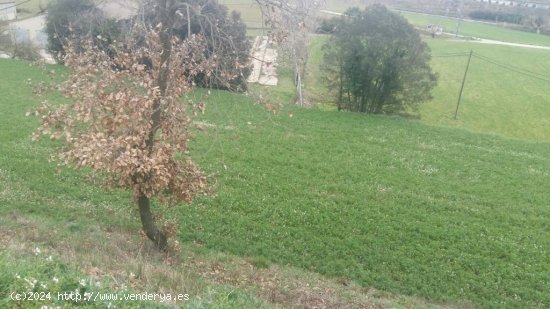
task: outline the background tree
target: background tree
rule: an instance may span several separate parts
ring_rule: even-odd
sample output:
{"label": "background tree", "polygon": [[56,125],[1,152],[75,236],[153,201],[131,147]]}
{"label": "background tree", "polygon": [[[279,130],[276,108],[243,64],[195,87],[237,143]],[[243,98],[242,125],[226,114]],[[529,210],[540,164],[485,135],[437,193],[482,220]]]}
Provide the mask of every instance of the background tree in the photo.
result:
{"label": "background tree", "polygon": [[302,107],[305,101],[303,92],[302,83],[303,79],[306,74],[307,63],[309,56],[309,51],[310,35],[316,30],[317,16],[323,2],[323,0],[256,0],[262,10],[265,22],[274,30],[271,34],[275,42],[279,44],[288,59],[290,67],[293,71],[297,101]]}
{"label": "background tree", "polygon": [[[251,45],[246,35],[246,26],[237,12],[229,14],[228,9],[216,0],[176,0],[175,4],[178,8],[178,18],[172,26],[174,35],[184,40],[191,34],[200,34],[206,38],[207,48],[205,52],[207,57],[218,56],[217,66],[214,70],[214,74],[208,76],[201,74],[197,76],[195,81],[199,86],[238,91],[247,91],[246,81],[251,71],[249,56]],[[156,1],[142,1],[138,12],[132,17],[127,20],[116,20],[107,18],[104,12],[96,6],[95,2],[91,0],[57,0],[50,5],[46,31],[48,35],[50,53],[58,55],[57,60],[61,62],[63,55],[63,46],[67,40],[78,42],[79,38],[87,36],[94,38],[94,43],[110,54],[109,46],[115,40],[119,40],[131,30],[133,21],[141,21],[150,28],[160,23],[154,9]]]}
{"label": "background tree", "polygon": [[[234,12],[230,14],[227,8],[216,0],[179,0],[175,2],[181,6],[181,17],[174,25],[173,33],[181,39],[188,38],[190,29],[191,34],[200,34],[206,38],[207,45],[206,56],[211,57],[215,55],[219,56],[214,73],[209,76],[199,75],[196,81],[199,86],[236,91],[247,91],[246,81],[251,72],[249,57],[251,44],[246,35],[246,26],[241,18],[240,13]],[[154,2],[144,4],[143,10],[149,25],[156,25],[158,21],[149,8]]]}
{"label": "background tree", "polygon": [[51,104],[47,102],[35,112],[41,116],[41,124],[34,136],[46,135],[62,141],[63,147],[59,153],[60,163],[78,168],[87,167],[109,188],[126,188],[131,190],[138,207],[144,233],[161,249],[166,249],[167,237],[175,233],[173,226],[157,227],[151,209],[151,201],[155,196],[163,203],[175,204],[182,201],[190,201],[193,196],[206,188],[206,178],[186,154],[193,104],[188,100],[181,102],[182,95],[191,91],[196,74],[210,74],[214,57],[205,58],[207,45],[201,36],[190,36],[184,42],[173,35],[173,27],[178,19],[178,6],[171,0],[158,0],[152,8],[161,22],[151,29],[138,25],[122,42],[112,42],[111,47],[113,53],[109,55],[89,37],[78,42],[71,41],[64,47],[65,55],[63,60],[70,69],[68,79],[59,85],[59,89],[69,100],[68,104]]}
{"label": "background tree", "polygon": [[17,29],[10,25],[8,21],[0,21],[0,53],[4,53],[9,56],[13,59],[22,59],[34,61],[41,59],[41,56],[39,52],[37,47],[33,45],[30,41],[23,41],[17,37]]}
{"label": "background tree", "polygon": [[120,34],[120,27],[115,20],[107,18],[103,12],[95,6],[94,0],[56,0],[49,3],[45,31],[48,36],[48,50],[59,63],[62,63],[64,54],[64,47],[69,39],[78,45],[78,41],[82,38],[93,38],[95,44],[106,50],[110,45]]}
{"label": "background tree", "polygon": [[543,29],[544,31],[547,26],[548,22],[547,18],[543,15],[533,15],[528,18],[530,25],[534,30],[537,34],[540,34]]}
{"label": "background tree", "polygon": [[8,53],[13,47],[13,38],[11,30],[10,32],[9,24],[7,21],[0,20],[0,51]]}
{"label": "background tree", "polygon": [[436,84],[436,76],[431,70],[429,65],[430,55],[429,47],[423,42],[415,29],[401,16],[392,12],[380,5],[373,5],[362,11],[357,8],[351,9],[341,18],[337,28],[325,45],[325,67],[328,74],[327,78],[333,81],[332,89],[337,89],[337,99],[338,107],[347,109],[351,111],[372,113],[377,114],[386,113],[390,114],[404,112],[408,109],[415,110],[418,104],[431,98],[430,91]]}

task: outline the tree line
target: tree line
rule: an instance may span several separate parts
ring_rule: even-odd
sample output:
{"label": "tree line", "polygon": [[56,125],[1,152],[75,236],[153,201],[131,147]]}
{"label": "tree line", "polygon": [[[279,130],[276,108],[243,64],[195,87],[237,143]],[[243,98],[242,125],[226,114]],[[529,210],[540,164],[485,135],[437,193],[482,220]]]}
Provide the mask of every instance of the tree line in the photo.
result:
{"label": "tree line", "polygon": [[[238,12],[231,12],[216,0],[190,0],[178,2],[183,6],[178,12],[181,16],[174,24],[171,30],[174,35],[183,41],[191,35],[202,35],[206,38],[207,46],[205,52],[208,57],[220,57],[212,74],[208,76],[202,75],[197,76],[195,81],[198,85],[221,89],[228,89],[234,91],[246,91],[246,81],[251,71],[248,61],[251,45],[246,35],[246,26]],[[112,42],[120,41],[131,32],[137,21],[145,23],[149,28],[162,22],[154,11],[155,1],[145,1],[133,15],[123,19],[118,19],[111,18],[91,0],[58,0],[49,4],[45,30],[48,36],[48,50],[59,63],[63,63],[65,54],[65,47],[68,41],[79,42],[89,37],[93,40],[94,44],[109,54],[113,55]]]}

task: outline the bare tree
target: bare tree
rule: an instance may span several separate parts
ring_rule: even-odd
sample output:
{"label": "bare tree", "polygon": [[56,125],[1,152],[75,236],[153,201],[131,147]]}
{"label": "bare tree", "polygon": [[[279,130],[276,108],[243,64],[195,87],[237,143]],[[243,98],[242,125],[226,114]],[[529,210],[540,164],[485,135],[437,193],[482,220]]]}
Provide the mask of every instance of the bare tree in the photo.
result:
{"label": "bare tree", "polygon": [[9,52],[13,47],[13,37],[12,32],[7,21],[1,21],[0,19],[0,50],[4,52]]}
{"label": "bare tree", "polygon": [[18,30],[14,26],[9,24],[9,22],[5,21],[0,21],[0,52],[4,53],[13,59],[22,59],[34,61],[40,59],[41,57],[37,47],[30,41],[25,41],[18,37]]}
{"label": "bare tree", "polygon": [[536,34],[540,34],[542,29],[543,31],[546,27],[548,23],[547,19],[542,15],[537,15],[539,16],[531,16],[529,17],[529,21],[531,26],[536,32]]}
{"label": "bare tree", "polygon": [[308,51],[308,46],[310,42],[310,35],[315,28],[316,18],[324,0],[256,0],[262,9],[262,13],[267,24],[274,29],[273,37],[275,41],[281,45],[288,56],[293,70],[297,96],[299,104],[303,107],[304,101],[302,82],[305,74],[309,54]]}
{"label": "bare tree", "polygon": [[137,25],[133,30],[138,34],[129,36],[123,41],[112,44],[113,55],[109,55],[93,44],[91,38],[79,45],[68,43],[64,62],[70,69],[69,78],[57,87],[69,100],[69,104],[51,104],[46,101],[35,113],[42,116],[40,125],[33,137],[45,135],[62,140],[64,146],[58,154],[59,163],[78,168],[87,167],[109,188],[125,188],[131,190],[139,211],[144,233],[162,250],[167,249],[167,238],[176,232],[173,226],[158,227],[151,210],[151,199],[158,198],[162,203],[173,204],[183,201],[189,202],[195,195],[206,191],[207,179],[186,153],[193,113],[192,108],[203,105],[180,101],[182,96],[193,89],[193,80],[197,74],[209,74],[214,66],[213,57],[206,59],[205,54],[206,42],[202,36],[194,35],[188,37],[183,41],[172,35],[173,25],[182,14],[174,0],[158,0],[154,6],[159,22],[155,27],[146,28]]}

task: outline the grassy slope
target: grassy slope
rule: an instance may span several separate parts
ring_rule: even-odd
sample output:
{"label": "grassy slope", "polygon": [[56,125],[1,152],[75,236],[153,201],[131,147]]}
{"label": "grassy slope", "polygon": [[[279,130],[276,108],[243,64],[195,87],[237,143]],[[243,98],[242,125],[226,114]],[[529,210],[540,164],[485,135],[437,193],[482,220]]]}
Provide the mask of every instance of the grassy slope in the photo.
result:
{"label": "grassy slope", "polygon": [[[365,285],[442,301],[469,302],[485,307],[546,307],[550,302],[548,287],[550,276],[547,266],[550,228],[544,218],[548,216],[546,186],[549,176],[548,144],[513,141],[454,130],[430,127],[401,120],[316,111],[286,110],[278,116],[270,116],[243,97],[216,93],[211,104],[203,122],[214,125],[192,145],[195,155],[208,171],[220,171],[220,189],[216,197],[201,199],[180,215],[182,224],[181,240],[194,240],[214,249],[314,270],[331,276],[350,278]],[[8,109],[9,121],[3,123],[1,140],[6,140],[0,163],[5,183],[18,183],[34,192],[30,201],[10,196],[11,189],[3,191],[2,202],[9,201],[3,216],[15,209],[39,217],[49,217],[52,225],[66,214],[65,203],[76,200],[112,207],[128,207],[127,196],[121,193],[107,199],[93,188],[75,185],[79,174],[66,173],[54,178],[52,167],[43,160],[49,148],[35,147],[22,140],[34,123],[27,122],[27,129],[21,129],[23,106]],[[65,221],[66,230],[90,212],[76,212]],[[440,64],[441,69],[460,75],[459,61],[452,65],[447,62]],[[113,219],[112,225],[128,225],[128,220]],[[17,98],[16,87],[6,87],[1,93],[11,92]],[[440,46],[442,50],[454,50],[459,45]],[[431,122],[441,124],[442,113]],[[449,90],[457,83],[450,77]],[[468,118],[466,106],[461,121]],[[40,206],[45,204],[52,208],[45,211]],[[523,132],[524,126],[510,132]],[[479,77],[496,76],[490,72]]]}
{"label": "grassy slope", "polygon": [[[519,74],[474,57],[471,63],[460,106],[458,120],[453,119],[459,92],[467,61],[467,56],[451,57],[437,57],[455,53],[467,53],[471,50],[476,54],[487,57],[499,63],[520,68],[525,71],[536,73],[550,80],[550,53],[543,50],[481,44],[468,42],[426,38],[434,56],[431,63],[433,70],[439,74],[438,86],[433,91],[434,99],[422,105],[420,111],[423,123],[435,125],[466,128],[475,131],[533,140],[550,140],[550,95],[547,90],[547,82]],[[322,52],[321,48],[327,38],[323,36],[314,36],[310,48],[309,73],[305,82],[306,95],[310,96],[317,105],[325,106],[334,98],[327,94],[326,85],[321,77]]]}
{"label": "grassy slope", "polygon": [[[321,129],[304,127],[302,121],[294,129],[297,136],[281,131],[278,135],[267,129],[275,145],[271,148],[253,142],[254,138],[247,139],[247,149],[266,149],[264,158],[274,157],[269,166],[285,165],[285,173],[255,175],[266,169],[258,162],[247,177],[242,171],[248,166],[239,165],[231,183],[243,178],[255,184],[247,188],[246,198],[254,197],[263,214],[247,220],[254,206],[247,206],[234,198],[232,192],[218,202],[225,212],[219,220],[226,220],[229,227],[215,227],[215,219],[196,228],[201,239],[214,239],[215,246],[252,255],[258,253],[337,275],[344,274],[386,288],[392,288],[437,298],[466,298],[485,307],[510,307],[536,305],[517,293],[525,284],[514,284],[506,278],[519,278],[524,271],[515,272],[524,255],[524,240],[533,236],[522,227],[535,225],[518,223],[515,229],[499,220],[510,223],[524,210],[537,208],[544,212],[544,181],[536,184],[529,172],[548,178],[548,162],[530,165],[528,157],[518,154],[530,143],[510,142],[496,146],[505,140],[491,136],[482,137],[461,132],[430,128],[422,134],[401,138],[409,128],[410,123],[387,138],[378,139],[378,148],[369,143],[359,148],[366,154],[356,157],[347,148],[346,137],[367,134],[382,136],[386,128],[375,129],[367,124],[352,122],[345,126],[332,118],[319,120],[324,125]],[[450,120],[466,59],[434,59],[434,69],[443,75],[434,100],[423,108],[423,120],[433,124],[462,127],[528,139],[549,139],[545,85],[504,72],[485,63],[473,63],[458,123]],[[435,53],[475,50],[482,54],[532,70],[543,73],[547,70],[546,52],[445,42],[429,42]],[[485,25],[464,23],[461,30],[468,35],[525,43],[547,45],[547,38]],[[542,274],[538,287],[532,285],[522,291],[537,294],[532,301],[543,307],[550,297],[546,291],[548,272],[543,261],[549,257],[544,249],[540,254],[540,270],[525,276]],[[342,205],[367,203],[369,194],[376,200],[371,206],[378,211],[374,216],[375,227],[363,224],[361,207],[354,207],[351,211]],[[384,182],[397,182],[397,187],[361,179],[346,181],[346,175],[373,175]],[[398,153],[403,153],[401,169],[414,169],[409,177],[393,170]],[[317,74],[313,74],[306,86],[321,98]],[[225,235],[234,230],[249,232],[234,243],[219,235]],[[452,174],[439,172],[447,169],[425,165],[427,161],[451,163]],[[260,221],[280,217],[285,219],[273,222],[266,233]],[[396,150],[380,151],[389,140],[403,147]],[[389,244],[403,250],[399,253],[382,249]],[[226,158],[228,146],[224,144],[218,154]],[[416,24],[441,22],[416,18]],[[548,226],[540,221],[541,234],[548,233]],[[320,60],[318,50],[314,50],[312,62]],[[331,213],[338,213],[336,224],[331,223]],[[280,150],[294,148],[296,152],[289,155]],[[387,237],[378,238],[370,234],[373,230]],[[314,143],[312,136],[322,136],[322,142]],[[326,142],[336,149],[327,154]],[[362,246],[361,237],[374,245]],[[341,259],[342,251],[354,257]],[[300,254],[289,253],[287,248],[295,248]],[[523,176],[517,174],[518,167],[528,174]],[[545,150],[541,150],[539,159],[545,160]],[[318,40],[313,42],[313,50],[321,45]],[[241,134],[233,133],[234,139],[242,140]],[[532,217],[541,220],[545,215],[541,213]],[[404,227],[407,232],[403,236],[397,231]],[[213,214],[205,207],[199,213]],[[410,148],[418,157],[409,158]],[[428,176],[433,182],[418,181]],[[251,162],[259,161],[255,151]],[[277,193],[261,194],[275,188]],[[297,208],[294,214],[289,214],[289,208]],[[265,180],[269,185],[257,188]],[[468,143],[456,143],[457,138]],[[530,236],[518,236],[525,231]],[[242,150],[237,157],[246,156]],[[532,199],[536,196],[541,198],[538,202]],[[314,133],[304,134],[310,128]],[[422,211],[414,205],[425,207]]]}
{"label": "grassy slope", "polygon": [[[76,185],[82,182],[83,174],[75,171],[56,171],[55,164],[47,162],[52,150],[52,142],[31,143],[30,133],[37,125],[36,119],[25,117],[25,113],[39,103],[25,83],[28,78],[37,81],[43,78],[38,69],[32,68],[25,62],[0,60],[0,120],[0,246],[0,308],[39,308],[44,305],[74,306],[83,304],[57,299],[57,292],[69,292],[78,289],[82,292],[107,293],[140,292],[189,293],[192,300],[183,303],[186,307],[195,308],[214,306],[237,308],[261,308],[273,306],[240,288],[229,285],[209,282],[197,274],[201,269],[176,266],[167,268],[162,256],[151,255],[131,233],[139,230],[138,215],[131,205],[131,197],[125,192],[104,193],[100,188],[88,184]],[[14,302],[8,298],[10,292],[50,292],[52,299],[47,301],[26,301]],[[167,304],[148,302],[113,302],[120,308],[165,308]],[[198,257],[194,256],[192,247],[186,247],[185,264],[196,257],[205,268],[211,261],[203,255]],[[110,301],[97,301],[87,305],[106,307]],[[90,276],[89,269],[98,269],[100,276]],[[32,288],[27,280],[37,279],[36,287]],[[41,253],[36,253],[35,248],[41,249]],[[138,279],[130,274],[139,274]]]}
{"label": "grassy slope", "polygon": [[333,98],[329,92],[323,72],[322,65],[324,61],[324,53],[322,49],[327,40],[328,36],[324,35],[312,35],[310,39],[310,52],[307,65],[306,76],[304,82],[304,92],[307,98],[316,106],[321,107],[326,106],[329,108],[334,108]]}
{"label": "grassy slope", "polygon": [[550,303],[548,264],[550,228],[545,218],[549,215],[547,185],[550,175],[549,144],[514,141],[457,130],[431,127],[398,119],[342,113],[293,109],[276,116],[267,116],[259,106],[252,106],[241,97],[223,95],[224,102],[211,103],[204,121],[216,126],[193,143],[193,153],[207,170],[221,172],[217,197],[197,201],[181,218],[183,225],[190,227],[181,234],[183,241],[199,241],[210,247],[242,255],[262,257],[278,263],[294,265],[333,276],[350,278],[368,286],[445,301],[467,300],[486,308],[545,307]]}
{"label": "grassy slope", "polygon": [[[190,217],[181,219],[197,229],[182,239],[197,239],[211,246],[242,254],[265,257],[283,263],[289,263],[336,276],[347,276],[368,285],[439,299],[465,299],[486,307],[548,306],[548,270],[544,262],[550,255],[540,244],[548,237],[549,227],[542,219],[549,213],[544,204],[548,196],[543,189],[548,178],[547,144],[515,142],[458,131],[432,128],[405,122],[359,116],[292,111],[293,119],[264,118],[261,123],[246,124],[262,112],[234,104],[211,108],[211,122],[229,128],[214,131],[206,143],[198,148],[207,154],[205,164],[221,157],[223,161],[211,167],[228,166],[222,189],[216,200],[199,203]],[[434,68],[443,76],[435,100],[423,110],[424,122],[464,127],[476,130],[532,139],[548,138],[544,84],[525,80],[479,63],[476,72],[474,61],[458,123],[450,120],[465,59],[434,59]],[[434,53],[474,50],[503,62],[514,59],[514,64],[546,74],[547,53],[498,47],[431,42]],[[462,34],[523,43],[548,45],[548,38],[479,24],[463,23]],[[307,87],[320,97],[318,74],[314,73]],[[538,270],[527,270],[535,265],[524,260],[528,256],[539,256]],[[320,55],[315,51],[321,44],[318,40],[313,42],[314,52],[310,61],[319,63]],[[409,17],[418,24],[443,21]],[[532,161],[535,157],[525,149],[536,149],[538,162]]]}
{"label": "grassy slope", "polygon": [[[434,99],[421,107],[422,121],[432,124],[463,127],[478,131],[501,134],[512,137],[539,140],[550,140],[550,95],[547,90],[549,83],[513,72],[474,57],[471,63],[460,107],[458,121],[452,120],[455,110],[458,96],[468,56],[462,57],[434,57],[432,61],[432,69],[439,74],[439,82],[434,91]],[[458,52],[468,52],[472,50],[477,54],[490,58],[498,62],[511,65],[550,77],[550,54],[546,51],[500,46],[491,46],[480,44],[427,39],[434,56]]]}
{"label": "grassy slope", "polygon": [[[431,127],[399,119],[310,110],[290,109],[271,115],[245,97],[214,92],[204,121],[207,131],[198,135],[191,152],[208,172],[220,172],[218,191],[214,197],[197,199],[191,207],[179,210],[182,241],[202,244],[209,248],[251,257],[255,260],[287,264],[390,291],[425,297],[436,301],[473,303],[485,307],[543,307],[549,304],[548,284],[550,277],[547,266],[550,230],[546,219],[548,194],[544,188],[550,176],[549,144],[513,141],[456,130]],[[9,225],[13,217],[38,221],[65,236],[83,235],[114,226],[136,230],[135,212],[128,212],[129,198],[126,193],[103,194],[95,187],[76,185],[82,176],[73,172],[55,173],[55,167],[47,163],[48,143],[31,144],[27,137],[37,121],[21,116],[36,103],[20,84],[27,78],[37,79],[37,72],[21,63],[2,61],[2,117],[0,169],[2,173],[2,221]],[[105,219],[96,231],[98,218]],[[111,242],[103,237],[102,244]]]}
{"label": "grassy slope", "polygon": [[[125,192],[104,192],[95,186],[83,182],[84,173],[72,171],[57,171],[55,165],[46,161],[54,146],[48,141],[32,143],[29,136],[37,124],[37,120],[23,115],[39,103],[24,82],[29,78],[36,82],[44,77],[37,70],[24,62],[1,60],[0,65],[0,153],[0,308],[14,307],[39,308],[43,305],[57,305],[70,307],[77,304],[64,301],[38,302],[14,302],[9,299],[10,292],[38,291],[56,293],[79,289],[95,293],[150,292],[189,293],[191,300],[180,304],[190,308],[218,307],[223,308],[269,308],[282,306],[313,306],[323,304],[335,307],[353,307],[379,304],[397,308],[421,307],[440,308],[418,299],[365,289],[355,283],[346,281],[346,286],[313,273],[290,267],[268,266],[270,260],[263,258],[240,258],[207,249],[198,242],[182,243],[182,254],[160,255],[148,249],[149,242],[140,240],[136,233],[139,229],[139,216],[131,203],[131,197]],[[115,302],[118,308],[134,308],[139,305],[145,308],[163,307],[157,303]],[[170,210],[178,215],[191,214],[185,205]],[[243,119],[255,123],[268,113],[258,112],[258,118]],[[245,111],[258,111],[256,105],[244,104]],[[97,301],[89,306],[107,306],[108,302]],[[26,280],[38,280],[33,289]],[[212,169],[215,160],[210,164],[203,162]],[[182,232],[190,227],[182,224]],[[56,101],[60,98],[53,96],[49,99]],[[224,143],[219,139],[213,139],[217,143]],[[42,251],[35,254],[36,247]]]}

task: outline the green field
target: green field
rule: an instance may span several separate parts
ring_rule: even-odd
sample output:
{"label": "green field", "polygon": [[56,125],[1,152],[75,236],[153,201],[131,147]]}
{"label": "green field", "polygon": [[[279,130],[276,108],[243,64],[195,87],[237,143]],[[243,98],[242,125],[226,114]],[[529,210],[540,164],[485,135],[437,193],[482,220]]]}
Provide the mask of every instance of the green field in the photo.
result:
{"label": "green field", "polygon": [[[258,30],[258,29],[263,28],[264,24],[262,18],[260,8],[255,0],[219,0],[219,2],[227,6],[231,10],[237,11],[241,13],[241,16],[248,27],[248,35],[264,35],[265,33]],[[322,5],[322,9],[339,12],[343,12],[348,8],[352,6],[361,6],[361,0],[325,0]]]}
{"label": "green field", "polygon": [[[428,124],[467,128],[475,131],[502,135],[516,138],[536,140],[550,140],[550,97],[547,90],[550,78],[550,55],[547,50],[542,50],[471,43],[467,41],[437,40],[426,38],[434,56],[431,67],[440,74],[439,84],[434,91],[434,99],[421,107],[422,121]],[[460,21],[459,35],[516,43],[546,46],[550,46],[550,36],[519,31],[489,24],[469,21]],[[322,106],[326,106],[327,100],[326,92],[322,91],[322,82],[319,78],[319,66],[322,62],[322,54],[320,47],[324,39],[318,38],[312,42],[311,78],[305,83],[311,86],[311,94]],[[413,25],[422,28],[430,24],[444,25],[445,31],[455,33],[458,23],[457,19],[406,12],[401,12]],[[453,117],[468,56],[460,57],[438,57],[454,53],[467,53],[471,51],[498,63],[492,63],[474,57],[468,76],[457,121]],[[515,69],[538,75],[539,79],[516,73]],[[506,64],[509,68],[504,68],[498,64]]]}
{"label": "green field", "polygon": [[[11,292],[50,292],[54,295],[76,289],[83,292],[102,293],[154,292],[189,293],[192,299],[182,305],[187,308],[280,308],[281,304],[310,305],[320,302],[338,307],[354,304],[382,305],[397,308],[421,307],[443,308],[418,298],[381,291],[371,288],[367,291],[358,283],[351,281],[344,286],[339,279],[332,279],[288,265],[269,265],[274,261],[259,254],[239,256],[224,253],[218,248],[201,244],[200,240],[182,243],[182,253],[158,254],[150,246],[149,241],[139,238],[139,214],[133,206],[129,193],[120,191],[104,192],[98,187],[84,181],[85,173],[67,170],[61,171],[47,159],[53,151],[54,144],[48,141],[31,143],[30,135],[38,123],[37,119],[25,117],[25,113],[40,103],[27,85],[27,79],[37,82],[45,78],[38,69],[25,62],[0,59],[0,144],[0,264],[0,308],[39,308],[43,305],[70,307],[78,305],[106,307],[109,302],[77,303],[60,300],[15,302],[9,299]],[[245,103],[233,107],[242,109],[242,118],[233,120],[236,124],[246,120],[252,126],[265,122],[277,126],[274,118],[246,97],[237,98]],[[194,150],[206,169],[212,171],[221,166],[223,155],[208,163],[206,155],[215,155],[225,141],[214,131],[210,131],[215,137],[209,145],[203,139],[212,136],[197,133],[204,148]],[[216,205],[215,197],[199,200],[192,206],[181,205],[169,211],[177,217],[188,214],[182,221],[180,240],[187,240],[196,229],[186,221],[197,214],[195,208],[210,200],[211,205]],[[165,303],[112,302],[119,308],[165,308]],[[237,96],[216,92],[213,98],[231,101]],[[209,118],[200,120],[208,124],[217,114],[209,114]],[[290,96],[274,92],[281,101]],[[226,161],[232,170],[235,166],[232,161]],[[49,98],[55,102],[60,98],[54,95]],[[231,114],[238,111],[232,108],[227,111]],[[326,291],[321,296],[316,289]]]}
{"label": "green field", "polygon": [[[247,257],[262,264],[287,265],[396,294],[410,295],[450,307],[471,305],[487,308],[547,307],[550,303],[550,272],[548,268],[550,233],[547,185],[550,177],[550,144],[511,140],[454,129],[439,128],[392,117],[381,117],[285,107],[276,116],[242,95],[212,92],[205,116],[198,120],[206,130],[197,133],[190,152],[208,173],[218,173],[215,196],[197,198],[193,204],[173,211],[181,223],[179,238],[185,244],[199,244],[207,249]],[[20,220],[38,222],[64,237],[95,235],[107,246],[111,240],[104,231],[114,228],[130,231],[138,229],[138,222],[127,192],[104,193],[93,185],[78,185],[84,175],[74,172],[56,172],[55,165],[46,161],[52,150],[49,142],[31,143],[29,136],[37,120],[23,117],[26,111],[37,103],[23,83],[28,78],[39,79],[37,71],[22,63],[1,60],[2,120],[0,162],[2,189],[0,196],[2,225],[15,228]],[[43,239],[41,246],[54,246]],[[256,299],[246,303],[252,308]],[[3,287],[13,287],[2,280]]]}
{"label": "green field", "polygon": [[[543,50],[482,44],[464,41],[425,38],[432,51],[432,69],[439,74],[438,84],[433,93],[434,99],[423,104],[420,109],[421,122],[432,125],[467,128],[474,131],[530,140],[550,140],[550,93],[548,89],[550,82],[550,52]],[[306,95],[319,106],[335,108],[329,102],[335,98],[327,94],[325,83],[321,77],[323,57],[322,46],[326,40],[326,36],[315,36],[310,46],[309,73],[305,82]],[[491,62],[476,57],[472,58],[463,93],[457,120],[454,117],[459,93],[470,50],[477,56],[488,58]],[[535,75],[536,77],[516,73],[516,69]]]}
{"label": "green field", "polygon": [[259,7],[255,1],[251,0],[220,0],[219,2],[227,6],[231,10],[237,11],[241,13],[241,17],[246,24],[249,29],[249,33],[253,29],[263,28],[263,23],[261,15],[261,11]]}
{"label": "green field", "polygon": [[[439,73],[439,83],[433,93],[435,98],[421,107],[422,121],[431,124],[463,127],[478,131],[499,134],[511,137],[538,140],[550,140],[550,94],[548,90],[550,75],[550,55],[547,51],[501,46],[494,46],[472,43],[461,43],[427,39],[433,53],[432,67],[434,71]],[[476,57],[472,58],[464,90],[457,121],[453,118],[468,56],[450,57],[436,57],[461,51],[467,53],[471,50],[477,55],[487,57],[498,64],[505,64],[544,76],[547,80],[541,80],[528,75],[524,75]]]}
{"label": "green field", "polygon": [[[193,297],[182,306],[192,308],[251,308],[312,307],[355,308],[369,305],[393,308],[550,308],[550,189],[550,98],[548,82],[512,72],[514,67],[550,79],[550,53],[546,51],[426,38],[433,54],[432,67],[440,76],[433,100],[422,106],[419,120],[336,112],[329,106],[331,100],[322,78],[322,47],[326,36],[313,36],[305,87],[308,101],[321,108],[305,109],[292,106],[293,90],[290,70],[280,67],[280,86],[271,88],[252,85],[249,95],[196,91],[208,101],[206,113],[195,120],[199,128],[189,146],[192,157],[208,174],[212,174],[213,195],[199,197],[191,204],[165,210],[178,220],[182,250],[164,256],[154,252],[139,235],[139,215],[126,191],[107,192],[85,181],[86,172],[61,170],[47,160],[57,144],[49,141],[31,142],[30,137],[39,120],[23,115],[40,103],[25,82],[43,80],[41,71],[25,62],[0,59],[0,235],[0,307],[39,307],[45,303],[15,303],[8,298],[12,291],[29,289],[29,281],[37,280],[32,290],[60,292],[77,289],[98,293],[158,291],[187,292]],[[464,34],[501,40],[550,46],[549,38],[480,24],[463,24]],[[454,56],[471,51],[496,63],[473,57],[457,121],[453,117],[467,56]],[[250,0],[223,0],[233,8],[239,8],[250,27],[257,21],[257,9],[249,5]],[[450,23],[418,15],[406,14],[413,23]],[[117,307],[164,307],[162,303],[116,303]],[[329,8],[341,10],[339,1],[328,1]],[[82,304],[53,301],[52,305],[73,306]],[[99,302],[88,306],[107,306],[108,302]]]}
{"label": "green field", "polygon": [[[461,21],[459,28],[459,35],[509,42],[535,45],[550,46],[550,36],[542,35],[538,35],[534,33],[519,31],[493,25],[478,22],[466,21]],[[456,33],[458,20],[453,18],[448,18],[437,16],[432,16],[413,13],[403,12],[402,15],[409,20],[410,23],[421,28],[425,28],[427,25],[436,24],[443,26],[445,32]]]}
{"label": "green field", "polygon": [[190,230],[182,230],[182,241],[199,241],[207,246],[241,255],[261,257],[277,263],[294,265],[332,276],[349,278],[365,285],[395,292],[421,296],[435,301],[472,303],[484,308],[546,307],[550,300],[547,244],[550,231],[546,218],[548,214],[546,186],[550,175],[549,144],[513,141],[451,129],[436,128],[395,118],[365,116],[334,112],[292,109],[293,117],[289,118],[286,111],[275,117],[268,117],[261,108],[251,106],[236,95],[230,100],[224,95],[212,103],[205,120],[218,128],[198,138],[192,148],[202,166],[212,171],[221,171],[220,188],[216,197],[197,201],[181,219]]}

